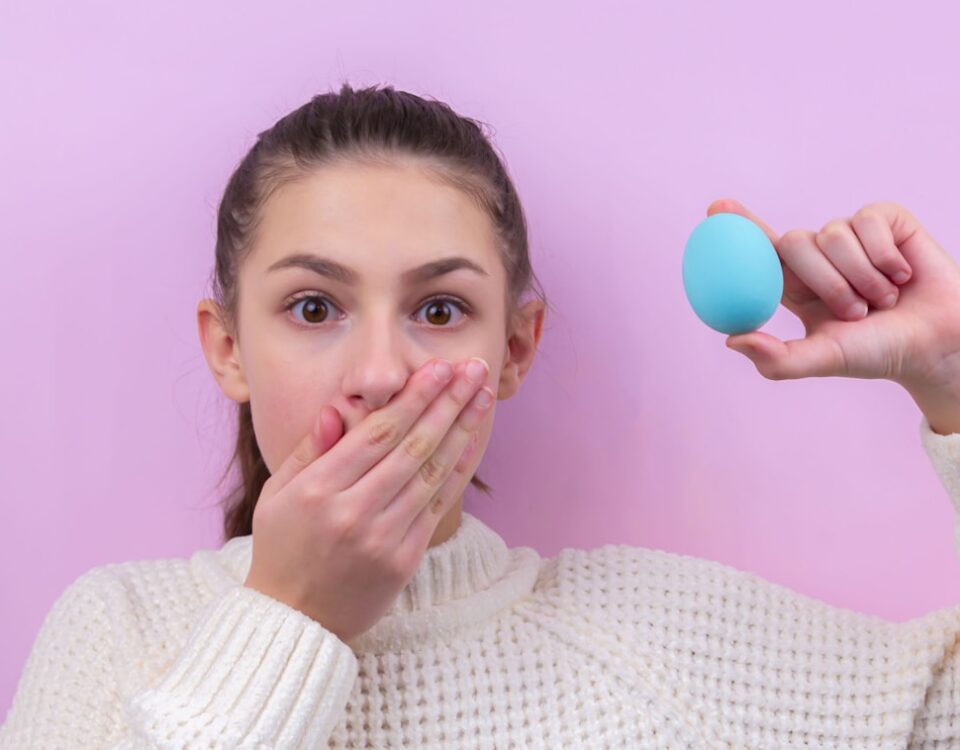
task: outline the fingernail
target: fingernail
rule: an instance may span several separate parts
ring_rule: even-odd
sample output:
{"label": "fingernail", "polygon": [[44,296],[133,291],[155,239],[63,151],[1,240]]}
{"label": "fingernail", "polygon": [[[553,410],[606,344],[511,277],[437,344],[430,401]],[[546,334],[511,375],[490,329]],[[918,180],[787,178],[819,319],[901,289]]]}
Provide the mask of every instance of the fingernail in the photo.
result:
{"label": "fingernail", "polygon": [[847,309],[847,316],[853,318],[863,318],[867,312],[867,305],[862,302],[856,302]]}
{"label": "fingernail", "polygon": [[434,363],[433,370],[436,377],[440,382],[446,382],[452,375],[452,368],[449,362],[442,360],[441,361]]}
{"label": "fingernail", "polygon": [[890,294],[882,299],[880,302],[880,307],[884,308],[888,308],[893,306],[896,300],[897,296],[896,294]]}
{"label": "fingernail", "polygon": [[478,408],[485,409],[489,407],[493,402],[494,398],[490,390],[485,387],[479,391],[475,397],[475,402]]}
{"label": "fingernail", "polygon": [[910,276],[909,272],[902,271],[897,273],[894,277],[895,283],[901,284],[906,282]]}
{"label": "fingernail", "polygon": [[476,359],[472,359],[468,364],[466,368],[467,377],[474,382],[479,382],[485,377],[487,369],[485,364],[482,360]]}

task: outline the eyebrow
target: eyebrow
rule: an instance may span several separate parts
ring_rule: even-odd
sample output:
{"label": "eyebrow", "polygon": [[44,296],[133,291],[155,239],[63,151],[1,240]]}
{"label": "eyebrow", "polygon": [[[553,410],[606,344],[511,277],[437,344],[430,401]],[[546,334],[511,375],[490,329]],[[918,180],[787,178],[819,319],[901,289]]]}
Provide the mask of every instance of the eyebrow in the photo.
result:
{"label": "eyebrow", "polygon": [[[267,270],[269,272],[286,268],[303,268],[347,285],[355,285],[362,279],[358,272],[329,258],[307,253],[296,253],[285,257],[272,264]],[[460,269],[467,269],[484,276],[490,276],[481,266],[466,258],[459,256],[452,256],[427,263],[404,272],[401,276],[402,282],[410,284],[418,284]]]}

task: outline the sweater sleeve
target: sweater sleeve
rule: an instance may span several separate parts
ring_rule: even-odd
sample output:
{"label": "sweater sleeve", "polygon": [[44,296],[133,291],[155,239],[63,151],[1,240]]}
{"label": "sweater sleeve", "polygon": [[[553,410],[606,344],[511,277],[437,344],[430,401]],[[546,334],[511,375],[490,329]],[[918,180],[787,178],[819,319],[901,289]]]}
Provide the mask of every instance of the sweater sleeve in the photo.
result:
{"label": "sweater sleeve", "polygon": [[136,621],[107,605],[106,587],[119,585],[104,568],[96,568],[78,578],[59,597],[43,621],[19,681],[10,710],[0,730],[0,750],[79,747],[130,750],[150,748],[293,748],[321,746],[339,720],[357,675],[357,660],[349,646],[306,615],[249,587],[236,585],[209,602],[199,615],[183,648],[171,660],[168,669],[126,695],[122,670],[133,670],[119,644],[136,636]]}
{"label": "sweater sleeve", "polygon": [[[920,654],[920,661],[931,665],[931,678],[925,690],[923,703],[916,715],[910,745],[911,750],[931,750],[935,748],[960,747],[960,606],[943,610],[901,624],[911,651]],[[926,417],[921,420],[920,433],[924,448],[954,510],[954,552],[960,557],[960,433],[941,435],[932,431]]]}
{"label": "sweater sleeve", "polygon": [[955,514],[954,527],[954,546],[956,554],[960,558],[960,433],[941,435],[932,430],[925,416],[921,419],[920,430],[921,442],[935,472],[945,490]]}

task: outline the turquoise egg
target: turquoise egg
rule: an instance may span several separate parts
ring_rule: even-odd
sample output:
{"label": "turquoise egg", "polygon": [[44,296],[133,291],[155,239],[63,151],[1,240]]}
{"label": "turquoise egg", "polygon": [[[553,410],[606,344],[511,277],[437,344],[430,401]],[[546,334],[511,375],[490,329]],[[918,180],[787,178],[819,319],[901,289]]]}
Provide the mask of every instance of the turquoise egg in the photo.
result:
{"label": "turquoise egg", "polygon": [[779,256],[766,234],[757,224],[738,214],[717,212],[697,225],[687,241],[682,261],[683,284],[688,301],[696,314],[705,324],[717,331],[732,335],[752,332],[767,322],[773,315],[781,301],[783,292],[783,272]]}

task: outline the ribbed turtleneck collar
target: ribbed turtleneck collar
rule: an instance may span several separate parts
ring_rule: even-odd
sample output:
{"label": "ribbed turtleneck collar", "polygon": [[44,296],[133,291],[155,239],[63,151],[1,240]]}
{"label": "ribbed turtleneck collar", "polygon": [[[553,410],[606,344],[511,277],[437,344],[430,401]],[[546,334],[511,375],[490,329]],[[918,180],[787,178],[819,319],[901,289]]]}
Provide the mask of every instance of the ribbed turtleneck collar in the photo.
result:
{"label": "ribbed turtleneck collar", "polygon": [[[417,571],[383,617],[369,630],[348,642],[355,652],[397,650],[417,645],[436,638],[449,637],[462,628],[481,623],[528,595],[535,585],[541,562],[540,555],[531,547],[509,548],[500,535],[472,514],[462,511],[460,525],[447,540],[426,550]],[[220,550],[200,550],[191,557],[191,564],[217,594],[244,581],[251,563],[252,534],[230,539]]]}

